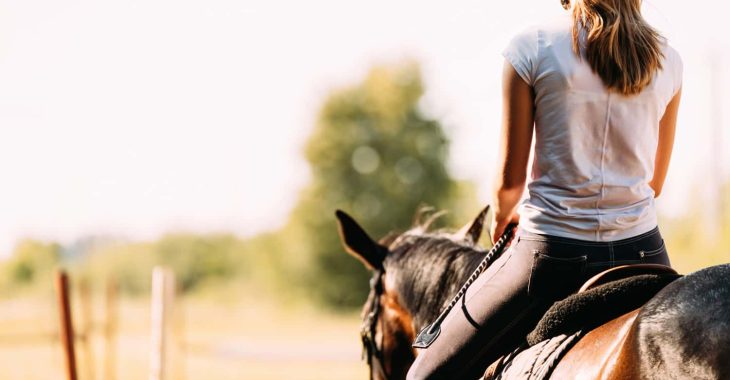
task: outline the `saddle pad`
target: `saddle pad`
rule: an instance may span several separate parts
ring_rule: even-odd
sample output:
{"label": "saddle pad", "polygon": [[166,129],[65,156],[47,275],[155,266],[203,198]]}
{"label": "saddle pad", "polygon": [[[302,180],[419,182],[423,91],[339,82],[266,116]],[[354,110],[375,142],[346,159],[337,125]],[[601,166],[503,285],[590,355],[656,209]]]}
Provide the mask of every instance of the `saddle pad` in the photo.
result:
{"label": "saddle pad", "polygon": [[578,332],[571,335],[562,334],[541,342],[528,348],[524,345],[511,353],[502,357],[488,368],[483,378],[485,380],[541,380],[549,378],[557,364],[564,355],[582,336],[582,332]]}
{"label": "saddle pad", "polygon": [[646,274],[613,281],[588,290],[582,293],[574,294],[553,304],[538,323],[534,330],[526,336],[529,347],[535,345],[543,341],[562,334],[569,335],[581,330],[588,331],[617,317],[640,307],[664,287],[681,276],[677,274]]}

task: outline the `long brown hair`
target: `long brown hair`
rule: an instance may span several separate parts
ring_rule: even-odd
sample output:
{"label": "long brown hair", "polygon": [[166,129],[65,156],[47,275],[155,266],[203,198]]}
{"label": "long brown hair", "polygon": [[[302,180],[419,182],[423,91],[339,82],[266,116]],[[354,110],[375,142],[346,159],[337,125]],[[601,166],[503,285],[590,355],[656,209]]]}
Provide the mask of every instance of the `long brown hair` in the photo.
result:
{"label": "long brown hair", "polygon": [[[662,55],[661,44],[665,39],[641,16],[641,0],[577,0],[573,10],[573,49],[579,57],[585,58],[593,70],[608,88],[626,95],[639,93],[651,82],[655,73],[662,68]],[[581,30],[585,31],[585,53],[581,56]],[[570,0],[561,0],[564,7],[568,9]]]}

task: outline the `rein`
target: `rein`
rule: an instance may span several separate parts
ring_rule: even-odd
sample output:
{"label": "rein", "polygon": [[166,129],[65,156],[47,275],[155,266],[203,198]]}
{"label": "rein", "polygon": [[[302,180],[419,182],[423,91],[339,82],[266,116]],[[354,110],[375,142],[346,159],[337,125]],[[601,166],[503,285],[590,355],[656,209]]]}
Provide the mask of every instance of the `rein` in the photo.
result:
{"label": "rein", "polygon": [[468,289],[484,270],[492,264],[504,252],[506,245],[512,238],[516,224],[511,223],[507,227],[505,231],[499,239],[490,250],[458,292],[447,307],[443,310],[435,321],[421,330],[412,345],[415,348],[428,348],[436,339],[440,335],[442,322],[457,303],[465,294]]}
{"label": "rein", "polygon": [[[374,270],[373,276],[370,281],[370,288],[373,296],[369,301],[369,312],[362,323],[360,333],[363,348],[362,358],[366,360],[370,369],[370,379],[372,380],[374,372],[377,368],[383,380],[391,378],[384,366],[384,354],[382,350],[382,334],[379,348],[375,338],[377,325],[381,308],[380,299],[384,292],[383,283],[384,268],[380,267]],[[510,224],[504,233],[487,254],[457,294],[434,322],[423,329],[416,338],[413,347],[418,348],[426,348],[435,340],[440,333],[440,325],[446,316],[471,285],[485,269],[493,263],[503,252],[507,243],[513,236],[515,224]]]}
{"label": "rein", "polygon": [[[384,268],[375,269],[373,276],[370,281],[370,286],[373,296],[370,302],[369,312],[362,324],[360,333],[363,349],[362,354],[362,358],[367,360],[368,365],[371,369],[370,374],[370,379],[373,379],[374,366],[377,367],[383,378],[387,380],[390,376],[384,367],[384,356],[383,351],[379,348],[375,339],[377,322],[378,322],[380,310],[380,298],[384,292],[383,285]],[[382,338],[379,346],[382,346]]]}

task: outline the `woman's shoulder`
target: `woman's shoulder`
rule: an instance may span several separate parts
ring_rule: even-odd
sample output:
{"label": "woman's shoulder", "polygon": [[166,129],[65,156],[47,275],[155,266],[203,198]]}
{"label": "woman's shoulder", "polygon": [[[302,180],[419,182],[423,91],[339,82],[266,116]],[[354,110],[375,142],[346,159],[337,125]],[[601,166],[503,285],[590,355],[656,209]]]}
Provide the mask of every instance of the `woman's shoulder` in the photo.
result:
{"label": "woman's shoulder", "polygon": [[502,53],[513,66],[517,72],[528,84],[533,85],[535,80],[539,73],[541,60],[543,55],[541,52],[546,46],[554,44],[559,41],[567,41],[571,34],[571,30],[570,19],[565,17],[548,19],[541,23],[532,24],[524,26],[513,35]]}
{"label": "woman's shoulder", "polygon": [[568,15],[561,15],[563,16],[549,18],[539,23],[535,23],[524,26],[515,33],[512,38],[512,42],[518,41],[518,42],[535,44],[548,43],[554,40],[569,38],[572,36],[572,18]]}
{"label": "woman's shoulder", "polygon": [[682,63],[682,59],[680,54],[678,50],[671,44],[666,40],[664,40],[661,45],[661,49],[664,56],[665,61],[672,63],[675,63],[681,65]]}
{"label": "woman's shoulder", "polygon": [[683,63],[682,58],[678,50],[673,47],[667,40],[663,40],[661,44],[661,49],[663,57],[662,70],[669,73],[674,83],[673,88],[673,94],[681,87],[683,74]]}

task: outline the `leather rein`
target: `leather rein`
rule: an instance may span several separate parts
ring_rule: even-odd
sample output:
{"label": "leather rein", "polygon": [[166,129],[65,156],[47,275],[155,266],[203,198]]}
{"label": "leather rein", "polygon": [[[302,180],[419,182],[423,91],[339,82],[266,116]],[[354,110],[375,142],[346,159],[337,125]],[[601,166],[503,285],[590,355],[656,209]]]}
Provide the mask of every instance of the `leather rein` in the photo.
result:
{"label": "leather rein", "polygon": [[[375,338],[377,325],[381,308],[380,299],[384,292],[383,279],[385,269],[381,267],[374,270],[373,276],[370,281],[370,288],[372,297],[369,301],[369,311],[362,323],[360,332],[363,349],[362,358],[367,360],[370,371],[370,379],[372,380],[374,372],[377,369],[383,379],[388,380],[390,377],[384,365],[384,354],[382,349],[384,333],[382,334],[379,348]],[[434,339],[439,335],[440,325],[444,318],[483,270],[499,257],[504,250],[506,244],[511,240],[516,224],[510,224],[498,241],[487,254],[473,274],[454,298],[451,303],[441,314],[435,322],[425,327],[416,339],[414,347],[427,348]],[[434,334],[430,331],[435,329],[438,331]]]}

